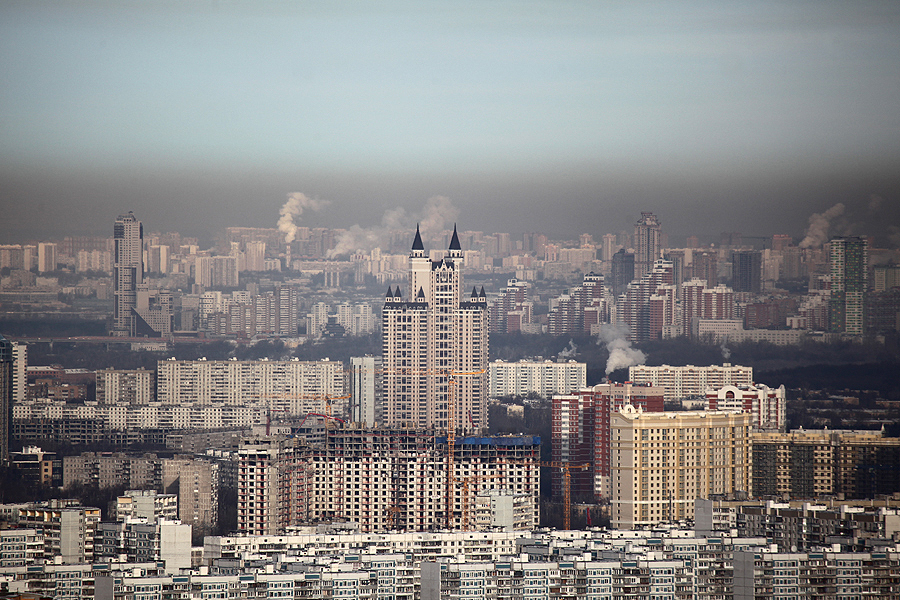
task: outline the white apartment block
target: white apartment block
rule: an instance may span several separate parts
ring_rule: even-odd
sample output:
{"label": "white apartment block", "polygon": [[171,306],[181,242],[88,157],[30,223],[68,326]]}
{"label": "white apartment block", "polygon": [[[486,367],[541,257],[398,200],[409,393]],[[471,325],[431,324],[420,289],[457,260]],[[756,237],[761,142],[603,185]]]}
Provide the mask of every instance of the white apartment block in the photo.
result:
{"label": "white apartment block", "polygon": [[722,411],[647,412],[636,410],[630,405],[611,416],[611,523],[614,528],[626,529],[694,518],[694,499],[719,494],[752,494],[752,472],[751,415],[744,413]]}
{"label": "white apartment block", "polygon": [[712,411],[719,410],[736,410],[752,414],[751,426],[757,430],[783,431],[786,423],[786,400],[785,389],[783,385],[776,388],[771,388],[763,384],[756,384],[749,386],[725,386],[716,390],[712,389],[707,391],[707,409]]}
{"label": "white apartment block", "polygon": [[668,365],[654,366],[641,365],[629,367],[629,379],[636,384],[648,384],[661,387],[665,389],[664,400],[669,401],[695,397],[705,397],[708,388],[718,389],[727,385],[748,386],[752,384],[753,375],[752,368],[724,363],[723,365],[699,366],[690,365],[684,366],[672,366]]}
{"label": "white apartment block", "polygon": [[97,402],[103,404],[149,404],[155,400],[155,385],[156,379],[155,372],[144,369],[128,370],[120,370],[111,368],[96,372],[96,394]]}
{"label": "white apartment block", "polygon": [[311,412],[325,413],[328,400],[335,399],[331,406],[332,413],[338,415],[345,414],[343,363],[326,360],[318,361],[266,361],[209,361],[205,360],[185,361],[172,360],[159,361],[157,372],[157,398],[160,403],[177,405],[187,403],[206,405],[241,406],[257,403],[290,415],[304,415]]}
{"label": "white apartment block", "polygon": [[43,420],[67,420],[86,419],[102,422],[106,428],[119,430],[130,429],[197,429],[242,428],[266,422],[270,404],[264,401],[248,402],[244,405],[200,404],[196,403],[164,404],[157,402],[146,404],[100,404],[96,402],[89,402],[82,405],[69,404],[64,400],[49,400],[37,399],[20,403],[13,407],[13,419],[18,421]]}
{"label": "white apartment block", "polygon": [[526,395],[534,392],[546,398],[555,394],[569,394],[586,387],[586,363],[569,360],[564,362],[524,360],[510,363],[500,360],[489,363],[489,389],[491,398]]}
{"label": "white apartment block", "polygon": [[35,506],[19,509],[19,526],[28,529],[33,529],[44,538],[44,557],[58,557],[63,564],[74,564],[92,561],[94,556],[94,538],[97,525],[100,521],[101,513],[99,508],[78,506],[54,506],[51,500],[51,506]]}
{"label": "white apartment block", "polygon": [[381,357],[369,356],[350,358],[349,383],[349,415],[351,422],[364,424],[365,427],[374,427],[379,423],[383,422],[383,414],[381,402],[382,392],[382,374]]}
{"label": "white apartment block", "polygon": [[370,303],[361,303],[352,305],[349,303],[342,303],[337,308],[337,321],[345,330],[345,335],[350,336],[363,336],[371,334],[375,331],[376,319]]}
{"label": "white apartment block", "polygon": [[116,520],[121,521],[131,518],[142,518],[153,523],[159,519],[176,520],[178,515],[178,497],[174,494],[161,494],[153,490],[128,490],[121,496],[117,497],[116,508]]}

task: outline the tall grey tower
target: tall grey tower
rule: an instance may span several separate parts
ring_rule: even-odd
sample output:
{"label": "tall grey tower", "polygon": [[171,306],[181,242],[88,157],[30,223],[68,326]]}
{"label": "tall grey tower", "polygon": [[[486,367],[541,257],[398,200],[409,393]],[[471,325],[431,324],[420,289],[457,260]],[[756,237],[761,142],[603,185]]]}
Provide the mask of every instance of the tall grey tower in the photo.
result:
{"label": "tall grey tower", "polygon": [[639,279],[645,274],[650,272],[655,262],[660,256],[660,230],[661,226],[656,216],[650,212],[642,212],[640,220],[636,223],[634,237],[635,261],[635,279]]}
{"label": "tall grey tower", "polygon": [[399,288],[388,290],[383,312],[383,405],[385,423],[390,426],[435,427],[446,430],[452,418],[452,428],[459,430],[478,430],[487,426],[488,307],[484,290],[472,290],[471,298],[463,299],[461,274],[463,255],[455,226],[446,256],[434,262],[427,256],[418,228],[409,258],[409,280],[405,301]]}
{"label": "tall grey tower", "polygon": [[133,336],[135,331],[135,310],[138,302],[138,288],[143,282],[144,275],[143,262],[143,232],[142,223],[135,218],[133,211],[117,217],[114,227],[114,313],[113,336]]}

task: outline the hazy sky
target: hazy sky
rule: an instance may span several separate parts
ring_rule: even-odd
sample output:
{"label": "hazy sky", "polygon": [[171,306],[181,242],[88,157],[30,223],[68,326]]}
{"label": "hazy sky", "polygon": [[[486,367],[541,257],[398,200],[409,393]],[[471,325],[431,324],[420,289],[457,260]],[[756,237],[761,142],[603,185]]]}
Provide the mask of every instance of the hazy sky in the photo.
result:
{"label": "hazy sky", "polygon": [[415,214],[432,195],[447,196],[458,209],[461,228],[518,232],[536,229],[559,237],[628,229],[643,210],[655,211],[671,235],[738,230],[748,235],[803,234],[809,216],[842,201],[846,206],[844,230],[888,236],[890,225],[900,226],[900,2],[792,1],[725,2],[478,1],[278,2],[224,0],[43,2],[4,0],[0,14],[0,242],[73,233],[110,234],[116,214],[133,209],[148,229],[207,235],[227,225],[274,226],[287,194],[297,192],[331,202],[318,213],[304,215],[307,224],[340,227],[376,225],[385,211],[400,206]]}

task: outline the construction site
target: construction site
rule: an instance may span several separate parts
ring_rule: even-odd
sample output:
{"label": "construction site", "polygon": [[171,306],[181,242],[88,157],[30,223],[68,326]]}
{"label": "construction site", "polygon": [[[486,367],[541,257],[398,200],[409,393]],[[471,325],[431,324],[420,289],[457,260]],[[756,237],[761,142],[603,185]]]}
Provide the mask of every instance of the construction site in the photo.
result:
{"label": "construction site", "polygon": [[346,523],[362,532],[492,529],[532,529],[538,525],[538,502],[540,482],[540,438],[536,436],[457,437],[437,434],[432,430],[327,427],[309,427],[310,435],[256,437],[243,439],[239,451],[238,480],[238,530],[254,534],[275,534],[290,527],[328,523]]}

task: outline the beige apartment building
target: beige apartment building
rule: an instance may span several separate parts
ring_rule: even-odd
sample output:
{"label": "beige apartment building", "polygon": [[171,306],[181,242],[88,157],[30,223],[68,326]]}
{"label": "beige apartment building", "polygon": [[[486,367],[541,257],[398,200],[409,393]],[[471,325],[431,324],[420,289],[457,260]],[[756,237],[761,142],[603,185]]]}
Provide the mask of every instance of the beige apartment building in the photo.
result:
{"label": "beige apartment building", "polygon": [[693,518],[695,499],[721,494],[750,495],[752,480],[751,445],[751,415],[734,411],[644,412],[629,405],[611,416],[611,521],[613,527],[623,529]]}

